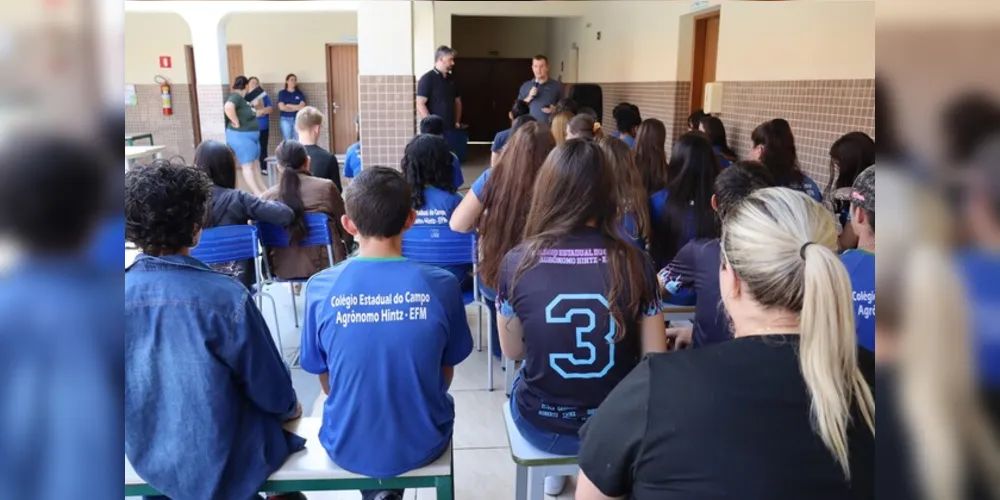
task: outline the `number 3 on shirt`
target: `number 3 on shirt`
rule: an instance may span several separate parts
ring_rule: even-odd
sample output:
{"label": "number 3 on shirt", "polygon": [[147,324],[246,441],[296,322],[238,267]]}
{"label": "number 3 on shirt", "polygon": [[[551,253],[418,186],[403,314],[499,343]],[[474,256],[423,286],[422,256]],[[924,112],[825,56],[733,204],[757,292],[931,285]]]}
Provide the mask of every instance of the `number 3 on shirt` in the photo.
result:
{"label": "number 3 on shirt", "polygon": [[[614,356],[615,344],[611,341],[615,337],[616,329],[614,321],[609,322],[609,332],[595,332],[596,320],[595,308],[606,311],[610,308],[605,297],[599,294],[560,294],[546,308],[546,323],[561,324],[571,323],[574,316],[585,316],[588,320],[587,324],[576,328],[576,341],[577,351],[573,353],[553,353],[549,356],[551,368],[566,379],[581,379],[602,378],[614,365]],[[607,360],[603,365],[598,361],[605,356],[598,356],[598,349],[607,351]],[[576,356],[581,351],[588,351],[589,355],[581,357]],[[571,367],[581,368],[570,372],[565,369]],[[586,340],[588,336],[599,344]],[[566,310],[562,314],[556,313],[557,308],[560,311]]]}

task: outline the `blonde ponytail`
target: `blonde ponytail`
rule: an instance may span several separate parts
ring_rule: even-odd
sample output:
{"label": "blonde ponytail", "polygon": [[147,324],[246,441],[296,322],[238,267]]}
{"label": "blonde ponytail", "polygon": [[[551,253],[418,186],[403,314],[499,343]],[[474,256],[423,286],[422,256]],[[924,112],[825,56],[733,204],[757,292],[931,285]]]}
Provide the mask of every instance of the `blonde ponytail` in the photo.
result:
{"label": "blonde ponytail", "polygon": [[804,261],[804,290],[801,314],[800,367],[812,400],[811,415],[814,427],[826,446],[835,457],[846,477],[850,478],[847,431],[851,424],[851,407],[856,403],[867,426],[874,436],[874,398],[857,365],[857,353],[851,282],[844,267],[835,253],[828,247],[807,243],[802,254]]}
{"label": "blonde ponytail", "polygon": [[730,212],[724,223],[722,240],[724,257],[759,304],[767,308],[783,309],[798,315],[800,322],[800,369],[811,400],[811,418],[814,429],[849,479],[850,473],[847,432],[852,425],[852,410],[856,404],[866,424],[874,437],[874,398],[857,365],[857,346],[850,279],[835,252],[837,235],[833,220],[826,209],[805,194],[787,188],[766,188],[753,193]]}

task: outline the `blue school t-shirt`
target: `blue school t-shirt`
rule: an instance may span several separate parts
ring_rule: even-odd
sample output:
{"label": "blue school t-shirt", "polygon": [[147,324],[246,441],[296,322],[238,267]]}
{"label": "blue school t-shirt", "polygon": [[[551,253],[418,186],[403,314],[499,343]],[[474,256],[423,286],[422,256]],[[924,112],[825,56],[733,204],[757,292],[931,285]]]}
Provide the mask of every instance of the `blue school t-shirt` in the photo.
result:
{"label": "blue school t-shirt", "polygon": [[351,179],[361,173],[362,167],[362,163],[360,153],[361,145],[360,141],[349,146],[345,154],[345,159],[344,176]]}
{"label": "blue school t-shirt", "polygon": [[721,148],[717,146],[712,146],[721,167],[723,168],[727,168],[732,165],[733,161],[725,155]]}
{"label": "blue school t-shirt", "polygon": [[808,176],[804,176],[804,181],[801,183],[792,184],[784,187],[787,187],[802,192],[808,195],[816,201],[822,204],[823,200],[822,192],[814,180]]}
{"label": "blue school t-shirt", "polygon": [[981,379],[990,387],[1000,389],[1000,256],[982,251],[974,250],[960,253],[959,261],[965,280],[965,284],[971,304],[973,333],[971,337]]}
{"label": "blue school t-shirt", "polygon": [[[258,122],[258,129],[262,131],[265,130],[269,130],[269,115],[265,115],[257,118]],[[270,107],[274,105],[268,94],[264,93],[261,98],[263,103],[263,107]]]}
{"label": "blue school t-shirt", "polygon": [[635,146],[635,138],[631,136],[626,136],[622,135],[624,136],[619,136],[619,139],[626,143],[630,148],[634,148]]}
{"label": "blue school t-shirt", "polygon": [[455,184],[456,189],[460,188],[464,183],[464,176],[461,167],[460,161],[458,156],[453,152],[451,152],[452,157],[453,173]]}
{"label": "blue school t-shirt", "polygon": [[458,282],[449,272],[402,258],[375,259],[351,258],[312,277],[307,284],[301,346],[301,367],[312,374],[329,373],[330,393],[326,400],[319,440],[335,464],[351,472],[377,478],[393,477],[432,462],[444,452],[452,437],[455,411],[441,367],[459,365],[472,351],[472,340]]}
{"label": "blue school t-shirt", "polygon": [[622,219],[620,226],[622,235],[638,247],[645,250],[645,240],[638,233],[638,222],[634,213],[626,213]]}
{"label": "blue school t-shirt", "polygon": [[[416,208],[416,219],[413,227],[403,234],[403,240],[404,250],[408,240],[414,237],[425,239],[429,237],[438,237],[447,238],[451,236],[457,237],[459,233],[453,232],[450,228],[449,221],[454,211],[462,201],[462,197],[456,193],[452,193],[433,187],[424,187],[424,206]],[[471,273],[472,264],[453,266],[439,266],[451,273],[461,282]]]}
{"label": "blue school t-shirt", "polygon": [[487,168],[474,182],[469,190],[481,201],[483,200],[483,194],[486,183],[490,177],[492,168]]}
{"label": "blue school t-shirt", "polygon": [[[652,301],[644,305],[621,326],[612,322],[607,297],[610,284],[610,266],[607,256],[607,244],[597,229],[585,228],[573,232],[540,253],[537,264],[517,276],[526,248],[524,243],[510,251],[502,261],[496,300],[498,313],[507,318],[518,318],[522,326],[526,357],[513,398],[520,414],[534,427],[547,432],[575,436],[584,422],[592,415],[611,391],[639,362],[641,354],[640,323],[643,317],[660,315],[655,282],[651,269],[644,284]],[[611,342],[619,334],[617,327],[626,329],[620,340]]]}
{"label": "blue school t-shirt", "polygon": [[[294,91],[290,92],[286,89],[279,91],[277,99],[279,103],[283,103],[291,105],[297,105],[305,100],[305,96],[301,91],[297,89]],[[280,111],[280,117],[289,117],[294,118],[298,111]]]}
{"label": "blue school t-shirt", "polygon": [[[664,224],[663,214],[665,206],[669,197],[669,192],[666,189],[655,192],[650,198],[650,219],[654,232]],[[695,305],[696,301],[696,297],[693,291],[689,289],[683,289],[672,295],[665,301],[665,304],[687,306]],[[682,241],[678,242],[678,248],[681,248],[695,237],[689,214],[687,226],[687,233]],[[653,262],[658,267],[664,267],[668,262]]]}
{"label": "blue school t-shirt", "polygon": [[512,129],[507,129],[497,133],[494,138],[491,148],[491,151],[495,153],[499,153],[503,148],[508,140]]}
{"label": "blue school t-shirt", "polygon": [[695,239],[685,244],[671,262],[656,275],[661,286],[672,296],[676,295],[691,294],[696,296],[692,338],[694,347],[701,347],[732,339],[728,318],[722,308],[719,278],[721,256],[720,239]]}
{"label": "blue school t-shirt", "polygon": [[875,352],[875,254],[862,250],[853,249],[843,253],[841,258],[851,280],[855,317],[855,323],[859,345],[870,351]]}

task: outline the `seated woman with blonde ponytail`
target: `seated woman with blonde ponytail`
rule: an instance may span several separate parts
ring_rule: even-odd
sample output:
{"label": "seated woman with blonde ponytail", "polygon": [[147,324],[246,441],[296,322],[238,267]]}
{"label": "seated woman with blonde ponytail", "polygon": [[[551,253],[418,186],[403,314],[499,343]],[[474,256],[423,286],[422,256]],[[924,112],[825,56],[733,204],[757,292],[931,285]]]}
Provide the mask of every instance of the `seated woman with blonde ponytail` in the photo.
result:
{"label": "seated woman with blonde ponytail", "polygon": [[580,472],[576,494],[577,500],[603,500],[611,498],[700,500],[705,499],[874,499],[875,473],[874,399],[866,375],[874,375],[874,355],[857,347],[849,277],[836,254],[837,234],[829,211],[803,193],[783,188],[767,188],[756,191],[730,210],[722,226],[720,288],[724,306],[731,319],[735,339],[699,349],[651,355],[614,389],[581,431]]}

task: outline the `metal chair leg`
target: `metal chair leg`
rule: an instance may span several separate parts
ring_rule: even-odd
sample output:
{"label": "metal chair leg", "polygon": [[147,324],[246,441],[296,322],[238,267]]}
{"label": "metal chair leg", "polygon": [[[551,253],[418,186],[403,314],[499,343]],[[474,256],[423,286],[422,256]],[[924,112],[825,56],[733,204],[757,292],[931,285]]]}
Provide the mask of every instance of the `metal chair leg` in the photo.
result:
{"label": "metal chair leg", "polygon": [[289,283],[290,292],[293,309],[294,324],[297,329],[300,325],[299,324],[297,307],[296,303],[296,299],[294,287],[294,283],[290,282]]}
{"label": "metal chair leg", "polygon": [[478,332],[477,343],[477,351],[482,352],[483,337],[482,318],[482,312],[484,305],[480,303],[477,306],[477,328]]}
{"label": "metal chair leg", "polygon": [[283,344],[281,336],[280,323],[277,311],[275,299],[270,294],[263,292],[257,292],[256,294],[259,302],[263,297],[267,297],[271,301],[273,317],[275,322],[275,329],[277,340],[277,346],[282,357],[284,357]]}
{"label": "metal chair leg", "polygon": [[[492,340],[492,336],[490,334],[490,338],[486,340],[487,347],[488,381],[488,391],[491,392],[494,390],[494,374],[493,365],[494,361]],[[492,320],[492,313],[488,311],[487,315],[489,320]]]}

